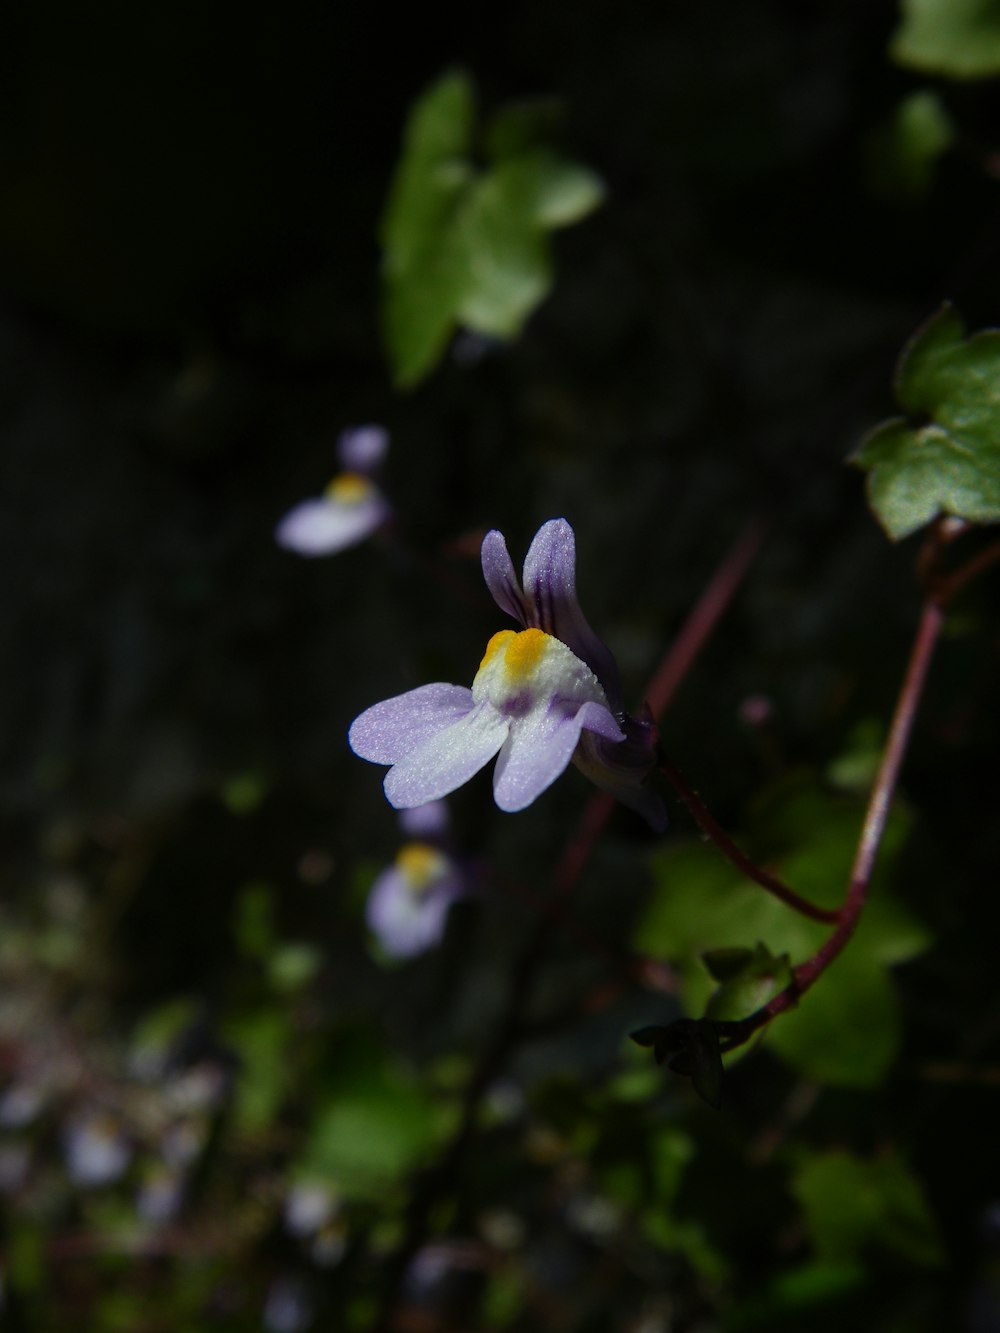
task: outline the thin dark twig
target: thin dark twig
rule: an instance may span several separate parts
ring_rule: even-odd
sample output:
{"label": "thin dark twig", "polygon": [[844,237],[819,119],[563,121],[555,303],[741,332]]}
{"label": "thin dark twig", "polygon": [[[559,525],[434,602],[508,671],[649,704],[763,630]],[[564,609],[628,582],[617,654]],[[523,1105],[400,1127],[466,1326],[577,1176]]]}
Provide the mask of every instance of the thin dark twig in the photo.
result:
{"label": "thin dark twig", "polygon": [[758,866],[745,854],[720,826],[680,771],[660,749],[660,770],[668,778],[695,819],[723,854],[744,874],[788,906],[806,917],[825,923],[834,923],[840,920],[840,910],[822,908],[804,898],[764,868]]}

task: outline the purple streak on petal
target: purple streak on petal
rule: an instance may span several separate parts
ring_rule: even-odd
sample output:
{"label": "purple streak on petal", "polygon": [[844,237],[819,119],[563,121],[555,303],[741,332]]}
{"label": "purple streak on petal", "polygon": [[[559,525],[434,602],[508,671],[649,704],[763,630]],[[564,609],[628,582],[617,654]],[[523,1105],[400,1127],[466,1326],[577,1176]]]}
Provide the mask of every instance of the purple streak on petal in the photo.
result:
{"label": "purple streak on petal", "polygon": [[370,475],[377,469],[384,459],[389,447],[389,434],[385,428],[375,423],[345,429],[340,435],[337,446],[337,456],[344,471]]}
{"label": "purple streak on petal", "polygon": [[389,506],[381,496],[375,496],[350,505],[344,505],[328,499],[314,498],[299,503],[282,518],[275,530],[275,539],[281,547],[307,557],[315,557],[332,554],[358,543],[375,531],[389,516]]}
{"label": "purple streak on petal", "polygon": [[414,894],[404,875],[395,867],[389,867],[378,876],[371,889],[366,907],[366,919],[386,953],[393,957],[412,957],[437,944],[443,935],[447,914],[452,902],[464,893],[462,878],[457,871],[437,882],[420,895]]}
{"label": "purple streak on petal", "polygon": [[531,623],[558,638],[589,666],[600,682],[614,711],[621,709],[621,687],[616,663],[610,651],[590,627],[578,602],[575,586],[575,537],[572,527],[564,518],[549,520],[538,531],[529,548],[524,565],[524,598],[530,609]]}
{"label": "purple streak on petal", "polygon": [[433,735],[418,747],[412,750],[391,769],[385,780],[384,788],[387,799],[396,809],[409,808],[445,796],[466,782],[498,752],[506,738],[510,724],[491,704],[481,704],[452,725]]}
{"label": "purple streak on petal", "polygon": [[401,812],[399,822],[404,832],[412,838],[440,839],[446,834],[450,819],[447,804],[442,800],[436,800],[425,804],[407,809]]}
{"label": "purple streak on petal", "polygon": [[356,755],[374,763],[395,764],[469,713],[473,706],[472,693],[468,688],[444,683],[431,683],[373,705],[354,720],[348,734],[349,744]]}
{"label": "purple streak on petal", "polygon": [[537,626],[537,621],[527,619],[528,610],[526,601],[520,589],[504,537],[499,531],[494,529],[487,533],[481,548],[481,560],[484,579],[494,599],[500,608],[525,627]]}

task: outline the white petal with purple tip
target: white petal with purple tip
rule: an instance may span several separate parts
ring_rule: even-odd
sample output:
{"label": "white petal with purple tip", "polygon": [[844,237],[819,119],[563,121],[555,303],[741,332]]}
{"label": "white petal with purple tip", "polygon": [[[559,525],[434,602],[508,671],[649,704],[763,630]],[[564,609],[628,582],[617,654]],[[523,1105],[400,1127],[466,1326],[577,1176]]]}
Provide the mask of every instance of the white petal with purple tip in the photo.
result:
{"label": "white petal with purple tip", "polygon": [[393,764],[403,759],[433,737],[465,716],[475,705],[469,688],[443,683],[432,683],[393,697],[372,706],[356,718],[349,729],[348,738],[352,750],[360,757],[374,763]]}
{"label": "white petal with purple tip", "polygon": [[384,791],[391,805],[398,809],[412,807],[444,796],[461,786],[489,762],[500,749],[508,734],[510,722],[489,704],[481,704],[456,723],[428,739],[395,764],[385,779]]}
{"label": "white petal with purple tip", "polygon": [[572,759],[583,727],[590,723],[619,739],[622,735],[609,711],[598,703],[588,702],[571,712],[542,705],[512,724],[510,734],[499,755],[494,775],[494,797],[499,808],[509,813],[526,808],[561,775]]}

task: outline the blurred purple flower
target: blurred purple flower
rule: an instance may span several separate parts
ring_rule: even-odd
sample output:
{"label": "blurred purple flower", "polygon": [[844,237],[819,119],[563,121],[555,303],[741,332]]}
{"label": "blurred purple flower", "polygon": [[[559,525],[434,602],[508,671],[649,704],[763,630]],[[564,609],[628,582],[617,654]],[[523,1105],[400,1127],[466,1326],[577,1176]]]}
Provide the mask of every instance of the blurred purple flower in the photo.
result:
{"label": "blurred purple flower", "polygon": [[373,478],[388,449],[388,434],[381,426],[369,425],[343,431],[338,443],[337,452],[342,471],[330,482],[323,495],[305,500],[294,506],[280,521],[275,532],[276,541],[283,547],[304,556],[311,557],[333,554],[365,539],[390,517],[391,508]]}
{"label": "blurred purple flower", "polygon": [[64,1127],[63,1146],[69,1176],[76,1184],[85,1187],[96,1187],[112,1183],[124,1173],[131,1159],[131,1148],[119,1124],[111,1116],[91,1112],[72,1120]]}
{"label": "blurred purple flower", "polygon": [[443,934],[448,912],[452,903],[467,892],[466,879],[458,863],[442,850],[425,842],[412,841],[401,846],[393,864],[377,877],[370,892],[366,909],[366,920],[386,954],[395,958],[413,957],[438,944]]}
{"label": "blurred purple flower", "polygon": [[370,707],[350,726],[349,743],[361,758],[392,766],[383,786],[390,804],[406,809],[439,798],[466,782],[498,754],[493,790],[497,806],[510,813],[527,807],[573,762],[596,784],[644,815],[656,830],[665,826],[665,811],[659,796],[644,784],[655,762],[655,725],[624,714],[617,668],[613,656],[589,626],[575,595],[575,534],[564,518],[546,522],[533,539],[525,562],[523,585],[518,584],[502,533],[488,532],[481,551],[484,576],[497,604],[526,628],[501,631],[491,638],[471,689],[443,683],[423,686]]}

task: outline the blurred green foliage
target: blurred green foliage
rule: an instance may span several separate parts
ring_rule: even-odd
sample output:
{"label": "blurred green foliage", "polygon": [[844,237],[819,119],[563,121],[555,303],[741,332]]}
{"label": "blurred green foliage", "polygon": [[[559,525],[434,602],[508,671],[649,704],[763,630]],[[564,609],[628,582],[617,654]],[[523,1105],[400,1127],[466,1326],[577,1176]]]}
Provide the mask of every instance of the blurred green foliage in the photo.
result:
{"label": "blurred green foliage", "polygon": [[407,388],[426,376],[440,360],[457,326],[487,337],[510,339],[518,334],[529,315],[550,291],[554,278],[547,232],[580,221],[600,203],[604,188],[595,174],[564,157],[551,146],[552,106],[504,108],[485,128],[483,139],[487,163],[481,168],[475,164],[476,122],[473,85],[466,74],[458,72],[446,75],[418,100],[408,119],[403,155],[395,176],[382,225],[385,328],[396,383]]}
{"label": "blurred green foliage", "polygon": [[988,78],[1000,74],[1000,7],[995,0],[902,0],[903,19],[893,38],[891,49],[893,58],[903,65],[960,79]]}

